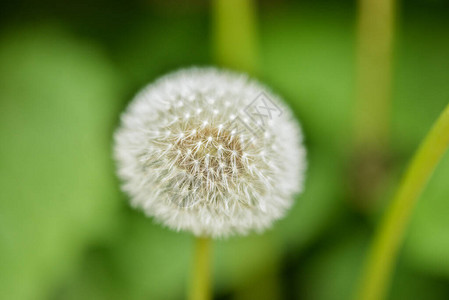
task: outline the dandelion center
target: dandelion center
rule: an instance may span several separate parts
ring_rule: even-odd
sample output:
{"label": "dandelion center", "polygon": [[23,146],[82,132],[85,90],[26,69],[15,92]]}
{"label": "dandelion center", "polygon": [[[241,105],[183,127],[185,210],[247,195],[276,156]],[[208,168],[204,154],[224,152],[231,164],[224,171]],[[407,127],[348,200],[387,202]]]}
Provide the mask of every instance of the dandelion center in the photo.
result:
{"label": "dandelion center", "polygon": [[187,130],[188,134],[184,134],[180,140],[175,137],[171,138],[172,145],[168,160],[176,167],[185,171],[185,176],[191,179],[195,184],[189,184],[189,189],[217,189],[219,193],[225,194],[230,185],[234,185],[234,181],[240,176],[244,176],[246,172],[244,163],[242,157],[244,152],[242,143],[239,137],[227,130],[208,126],[199,129]]}

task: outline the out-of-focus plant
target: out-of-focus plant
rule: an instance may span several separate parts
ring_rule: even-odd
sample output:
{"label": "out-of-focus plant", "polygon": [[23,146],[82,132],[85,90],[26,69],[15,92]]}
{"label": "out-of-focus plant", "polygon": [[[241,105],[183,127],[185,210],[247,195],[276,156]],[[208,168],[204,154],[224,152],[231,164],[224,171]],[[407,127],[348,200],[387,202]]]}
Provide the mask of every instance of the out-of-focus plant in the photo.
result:
{"label": "out-of-focus plant", "polygon": [[398,250],[402,242],[404,234],[417,199],[423,191],[437,165],[449,147],[449,104],[438,119],[418,150],[402,180],[395,197],[387,210],[384,218],[381,223],[370,251],[365,272],[361,286],[360,294],[357,299],[370,300],[382,299],[385,295],[388,283],[389,282]]}

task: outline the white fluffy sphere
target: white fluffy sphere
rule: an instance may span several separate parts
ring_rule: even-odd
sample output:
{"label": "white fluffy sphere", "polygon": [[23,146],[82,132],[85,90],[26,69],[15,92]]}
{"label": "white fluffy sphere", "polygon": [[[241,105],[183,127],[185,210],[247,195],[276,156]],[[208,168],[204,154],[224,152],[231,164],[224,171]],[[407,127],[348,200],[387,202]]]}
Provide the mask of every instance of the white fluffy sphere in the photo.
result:
{"label": "white fluffy sphere", "polygon": [[280,98],[269,91],[266,87],[242,74],[210,68],[189,68],[169,74],[144,88],[132,101],[122,116],[121,123],[115,135],[115,156],[118,166],[118,174],[123,182],[122,189],[130,196],[132,205],[141,209],[161,223],[176,230],[188,230],[199,236],[219,237],[264,230],[272,225],[273,221],[282,217],[293,202],[293,196],[301,191],[306,163],[301,131],[289,108],[283,104]]}

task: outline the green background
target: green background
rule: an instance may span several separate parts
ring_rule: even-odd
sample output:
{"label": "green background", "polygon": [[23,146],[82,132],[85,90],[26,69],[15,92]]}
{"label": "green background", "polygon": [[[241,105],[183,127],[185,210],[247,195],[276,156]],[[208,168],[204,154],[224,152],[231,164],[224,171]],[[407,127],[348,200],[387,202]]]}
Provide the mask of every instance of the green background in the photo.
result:
{"label": "green background", "polygon": [[[113,130],[118,125],[120,113],[138,89],[163,74],[181,67],[212,64],[210,5],[204,1],[115,1],[71,2],[22,0],[1,3],[0,12],[0,299],[184,299],[190,271],[193,239],[189,234],[168,231],[128,206],[127,197],[120,192],[111,152]],[[400,2],[396,31],[391,126],[391,150],[388,171],[369,205],[353,196],[356,169],[351,167],[355,69],[355,45],[356,7],[352,1],[261,1],[258,10],[260,53],[260,78],[285,98],[303,126],[309,166],[305,190],[287,216],[265,234],[217,241],[214,246],[214,287],[216,299],[350,299],[358,279],[368,243],[380,214],[393,193],[401,174],[420,141],[449,100],[449,1],[416,0]],[[394,276],[390,299],[449,299],[449,154],[446,154],[416,208]]]}

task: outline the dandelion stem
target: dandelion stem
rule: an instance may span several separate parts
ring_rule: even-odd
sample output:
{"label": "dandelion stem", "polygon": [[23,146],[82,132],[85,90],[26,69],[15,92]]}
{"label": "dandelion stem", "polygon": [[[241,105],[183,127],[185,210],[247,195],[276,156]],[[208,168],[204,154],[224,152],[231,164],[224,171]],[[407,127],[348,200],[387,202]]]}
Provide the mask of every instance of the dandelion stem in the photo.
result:
{"label": "dandelion stem", "polygon": [[225,67],[244,71],[253,74],[257,73],[257,66],[258,54],[257,50],[256,9],[256,4],[254,0],[214,0],[213,3],[214,38],[213,51],[214,60],[220,65]]}
{"label": "dandelion stem", "polygon": [[358,299],[366,300],[371,299],[376,300],[381,299],[385,296],[394,266],[398,250],[400,246],[414,206],[418,197],[419,197],[425,187],[438,163],[448,148],[449,146],[449,103],[420,146],[409,166],[403,178],[394,198],[386,212],[371,246],[361,283]]}
{"label": "dandelion stem", "polygon": [[355,143],[358,148],[371,149],[374,147],[383,147],[388,143],[391,81],[391,61],[393,49],[393,40],[395,8],[395,0],[359,0],[357,35],[357,85],[355,123]]}
{"label": "dandelion stem", "polygon": [[211,291],[211,268],[210,264],[211,258],[211,242],[209,238],[205,238],[197,237],[195,243],[195,249],[193,265],[193,271],[191,284],[191,288],[189,298],[191,300],[206,300],[211,299],[212,294]]}

